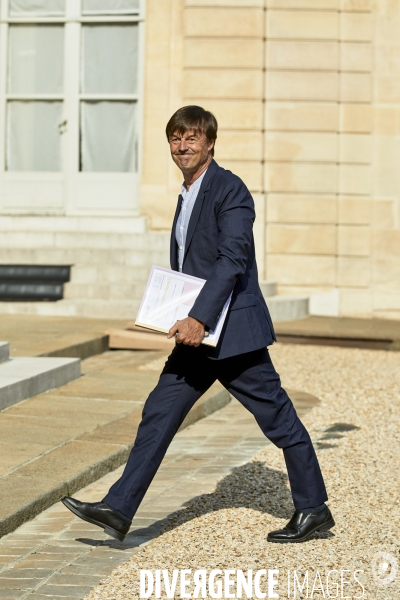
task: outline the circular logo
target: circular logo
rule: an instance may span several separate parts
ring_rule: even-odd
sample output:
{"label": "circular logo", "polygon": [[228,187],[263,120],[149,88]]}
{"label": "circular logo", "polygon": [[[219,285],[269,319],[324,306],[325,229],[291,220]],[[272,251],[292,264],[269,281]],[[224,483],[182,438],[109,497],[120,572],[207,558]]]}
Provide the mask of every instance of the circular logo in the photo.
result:
{"label": "circular logo", "polygon": [[374,581],[377,585],[386,585],[392,582],[395,578],[398,572],[398,564],[395,558],[391,554],[384,552],[378,552],[373,556],[372,563],[372,569]]}

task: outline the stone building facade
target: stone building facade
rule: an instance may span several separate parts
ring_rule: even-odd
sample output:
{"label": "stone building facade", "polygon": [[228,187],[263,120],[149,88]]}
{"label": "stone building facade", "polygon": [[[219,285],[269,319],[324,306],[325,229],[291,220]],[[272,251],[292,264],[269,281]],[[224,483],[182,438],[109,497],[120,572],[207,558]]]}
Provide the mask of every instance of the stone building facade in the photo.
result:
{"label": "stone building facade", "polygon": [[[314,310],[333,314],[400,318],[400,2],[396,0],[187,0],[149,3],[145,96],[150,100],[145,107],[144,165],[142,183],[142,211],[150,217],[153,227],[165,227],[171,218],[178,180],[162,148],[155,164],[152,160],[153,144],[168,115],[180,104],[198,103],[216,112],[221,128],[215,152],[220,163],[242,176],[255,196],[257,211],[258,256],[266,279],[277,279],[281,293],[303,293],[314,295]],[[164,162],[164,181],[154,188],[157,177],[154,165]],[[159,210],[169,192],[172,200]],[[157,46],[162,38],[164,51]]]}
{"label": "stone building facade", "polygon": [[[148,0],[136,13],[142,32],[139,36],[138,69],[140,84],[130,100],[138,101],[137,152],[137,184],[126,172],[114,178],[102,173],[92,174],[92,183],[85,182],[86,205],[62,204],[55,209],[25,204],[14,209],[12,194],[0,200],[0,233],[12,240],[16,230],[21,232],[22,222],[34,245],[40,245],[29,228],[39,233],[47,220],[47,232],[64,231],[64,255],[60,254],[61,234],[48,240],[58,260],[68,255],[77,267],[69,301],[85,296],[95,304],[101,294],[110,305],[110,294],[133,296],[127,280],[141,269],[144,275],[150,262],[159,261],[168,246],[168,231],[175,208],[181,178],[169,156],[164,133],[165,124],[173,111],[184,104],[199,104],[215,113],[220,127],[216,148],[216,160],[242,177],[254,195],[257,214],[255,229],[261,279],[278,281],[278,293],[310,295],[312,313],[367,317],[400,318],[400,4],[399,0]],[[94,271],[88,254],[79,268],[79,256],[70,252],[84,242],[73,236],[92,234],[102,250],[115,253],[108,259],[109,271]],[[2,243],[0,262],[22,260],[23,251],[14,240],[6,252]],[[131,252],[130,266],[117,257],[120,241],[125,253]],[[65,180],[68,187],[81,185],[71,169]],[[119,186],[122,200],[109,201],[114,186]],[[78,10],[79,0],[65,0],[71,11]],[[115,291],[104,291],[111,272]],[[128,185],[137,185],[137,197],[131,198]],[[3,9],[3,38],[8,23]],[[71,314],[87,314],[83,311],[71,309]],[[129,236],[136,239],[136,246],[127,241]],[[105,196],[98,204],[96,193]],[[104,306],[94,312],[104,314]],[[8,51],[3,43],[0,53]],[[45,255],[35,254],[32,261]]]}

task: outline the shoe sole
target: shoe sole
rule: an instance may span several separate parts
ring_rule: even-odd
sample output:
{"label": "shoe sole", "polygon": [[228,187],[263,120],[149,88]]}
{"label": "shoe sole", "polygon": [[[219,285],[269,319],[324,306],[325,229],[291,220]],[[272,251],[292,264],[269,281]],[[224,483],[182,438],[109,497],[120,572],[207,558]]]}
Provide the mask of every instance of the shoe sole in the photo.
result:
{"label": "shoe sole", "polygon": [[126,535],[102,523],[83,514],[76,508],[69,504],[67,500],[62,499],[61,501],[70,511],[83,520],[90,523],[95,525],[103,529],[105,533],[116,539],[122,543]]}
{"label": "shoe sole", "polygon": [[301,538],[295,539],[271,539],[267,537],[267,542],[278,543],[300,543],[305,541],[309,539],[314,533],[319,532],[323,532],[328,530],[335,526],[335,522],[333,518],[329,520],[315,528],[305,536]]}

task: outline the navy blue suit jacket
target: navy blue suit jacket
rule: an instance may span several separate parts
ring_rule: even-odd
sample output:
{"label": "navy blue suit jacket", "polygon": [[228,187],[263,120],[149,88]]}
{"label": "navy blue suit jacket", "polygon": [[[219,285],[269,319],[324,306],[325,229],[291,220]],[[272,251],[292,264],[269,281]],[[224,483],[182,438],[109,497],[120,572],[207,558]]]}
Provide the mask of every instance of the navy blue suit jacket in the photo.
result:
{"label": "navy blue suit jacket", "polygon": [[[276,339],[270,315],[258,283],[258,279],[253,232],[253,224],[255,217],[254,202],[250,193],[241,179],[229,171],[222,168],[213,160],[208,168],[201,185],[191,216],[188,227],[182,272],[207,280],[189,314],[191,316],[205,323],[211,330],[215,328],[220,312],[233,289],[233,296],[217,348],[206,346],[206,351],[210,358],[221,359],[259,349],[272,344]],[[170,255],[171,268],[178,271],[177,243],[175,237],[176,224],[180,211],[182,198],[180,195],[172,227]]]}

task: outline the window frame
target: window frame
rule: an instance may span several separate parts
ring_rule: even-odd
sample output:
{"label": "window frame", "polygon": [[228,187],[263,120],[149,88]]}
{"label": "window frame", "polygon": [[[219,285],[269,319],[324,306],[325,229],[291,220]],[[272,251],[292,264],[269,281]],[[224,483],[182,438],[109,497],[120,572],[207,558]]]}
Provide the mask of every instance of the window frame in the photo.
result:
{"label": "window frame", "polygon": [[[139,187],[142,162],[143,82],[144,68],[144,37],[145,13],[144,0],[140,0],[140,6],[137,14],[129,14],[81,15],[81,0],[66,0],[66,10],[64,16],[8,16],[8,8],[9,0],[0,0],[0,141],[0,213],[5,214],[15,213],[52,212],[57,214],[86,215],[107,215],[136,216],[140,215],[139,204]],[[83,24],[103,24],[124,23],[138,23],[138,55],[137,74],[138,86],[136,94],[83,94],[80,89],[81,48]],[[6,171],[7,115],[7,102],[14,99],[29,100],[61,100],[63,104],[63,121],[68,121],[61,136],[61,171]],[[135,103],[136,109],[136,129],[134,145],[132,172],[80,172],[80,103],[85,100],[123,100]],[[9,26],[14,24],[60,24],[64,26],[64,89],[62,94],[24,94],[8,93],[7,85],[8,71]],[[37,182],[45,181],[62,184],[63,190],[63,202],[53,207],[19,207],[13,208],[4,204],[1,192],[2,182],[9,182],[13,180]],[[106,198],[97,205],[95,198],[96,194],[101,194],[105,186],[111,189],[120,184],[125,200],[120,202],[120,206],[113,200],[113,208],[108,207]],[[130,186],[135,189],[130,203],[128,196]],[[93,187],[93,201],[89,198]],[[82,197],[88,200],[82,202]]]}

